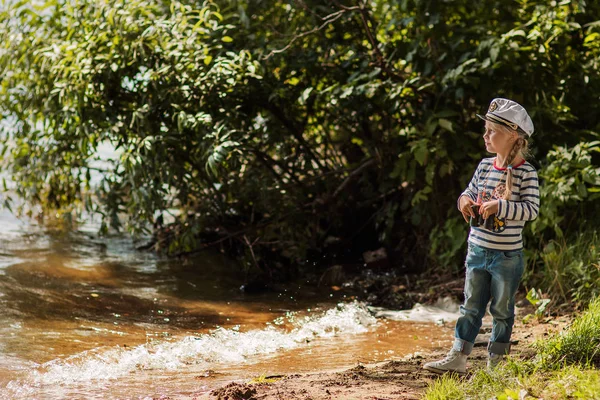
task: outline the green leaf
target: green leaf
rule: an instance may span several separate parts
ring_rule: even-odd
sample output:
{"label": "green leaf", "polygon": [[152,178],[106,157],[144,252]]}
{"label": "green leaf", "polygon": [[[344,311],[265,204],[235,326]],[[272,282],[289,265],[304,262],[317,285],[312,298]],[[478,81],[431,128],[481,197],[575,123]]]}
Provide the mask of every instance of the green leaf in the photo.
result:
{"label": "green leaf", "polygon": [[446,119],[442,118],[440,118],[438,122],[440,126],[448,131],[453,132],[454,132],[452,122]]}
{"label": "green leaf", "polygon": [[490,49],[490,58],[492,63],[495,63],[497,60],[498,56],[500,52],[500,47],[496,46],[495,46]]}
{"label": "green leaf", "polygon": [[425,141],[420,141],[419,144],[412,149],[416,161],[422,166],[426,163],[427,157],[429,153],[429,151],[427,147],[427,142]]}
{"label": "green leaf", "polygon": [[535,288],[531,288],[527,294],[526,297],[529,302],[533,305],[537,305],[540,300],[540,295],[539,297],[538,293]]}

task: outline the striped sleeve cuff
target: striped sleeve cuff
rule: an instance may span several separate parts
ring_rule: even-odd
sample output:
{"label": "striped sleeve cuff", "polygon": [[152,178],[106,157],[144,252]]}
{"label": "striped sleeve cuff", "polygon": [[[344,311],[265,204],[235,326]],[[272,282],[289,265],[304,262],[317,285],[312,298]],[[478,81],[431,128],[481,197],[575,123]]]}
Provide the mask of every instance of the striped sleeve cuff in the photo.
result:
{"label": "striped sleeve cuff", "polygon": [[507,200],[499,199],[498,202],[498,208],[497,217],[500,218],[506,218],[508,214],[509,208],[509,204]]}

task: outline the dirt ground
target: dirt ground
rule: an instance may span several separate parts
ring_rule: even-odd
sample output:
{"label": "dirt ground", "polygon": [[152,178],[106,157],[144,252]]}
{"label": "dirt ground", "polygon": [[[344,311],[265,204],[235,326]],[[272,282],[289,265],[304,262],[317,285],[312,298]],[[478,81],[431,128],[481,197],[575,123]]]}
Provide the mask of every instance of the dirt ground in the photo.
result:
{"label": "dirt ground", "polygon": [[[196,399],[211,400],[256,400],[260,399],[285,400],[358,399],[373,400],[417,399],[421,397],[430,383],[439,376],[422,369],[424,363],[444,357],[447,350],[423,354],[412,355],[400,360],[393,360],[373,365],[359,365],[344,371],[324,371],[317,373],[276,377],[271,383],[241,383],[233,382]],[[533,320],[525,324],[517,320],[513,333],[512,357],[528,357],[534,354],[530,345],[536,340],[564,329],[572,318],[568,315],[559,317],[547,318],[541,321]],[[478,339],[467,365],[469,373],[485,367],[487,354],[486,348],[489,331],[489,326]],[[530,305],[518,309],[518,314],[522,317],[535,311]]]}

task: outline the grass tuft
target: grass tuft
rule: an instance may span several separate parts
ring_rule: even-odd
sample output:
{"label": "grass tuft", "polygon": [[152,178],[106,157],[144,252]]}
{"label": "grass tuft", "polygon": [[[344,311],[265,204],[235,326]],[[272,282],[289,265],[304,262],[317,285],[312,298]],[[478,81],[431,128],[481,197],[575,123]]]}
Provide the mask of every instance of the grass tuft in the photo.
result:
{"label": "grass tuft", "polygon": [[462,388],[463,384],[463,379],[450,375],[441,375],[433,384],[429,386],[425,394],[424,398],[428,400],[462,400],[467,398]]}
{"label": "grass tuft", "polygon": [[570,328],[566,331],[560,334],[555,335],[548,340],[540,341],[535,344],[539,354],[539,357],[545,368],[552,369],[557,369],[562,368],[566,365],[580,365],[584,367],[600,366],[600,299],[594,299],[589,305],[588,309],[574,320]]}
{"label": "grass tuft", "polygon": [[527,287],[541,287],[553,300],[553,304],[571,304],[577,307],[585,306],[594,298],[600,295],[600,239],[600,234],[595,228],[574,234],[547,243],[542,251],[531,256],[538,261],[534,262],[537,267],[535,272],[531,270],[523,277]]}

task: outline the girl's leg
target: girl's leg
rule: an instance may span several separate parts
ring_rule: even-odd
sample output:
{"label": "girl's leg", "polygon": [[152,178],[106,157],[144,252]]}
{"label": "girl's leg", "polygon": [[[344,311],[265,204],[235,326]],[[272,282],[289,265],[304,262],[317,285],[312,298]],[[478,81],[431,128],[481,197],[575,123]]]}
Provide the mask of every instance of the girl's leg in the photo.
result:
{"label": "girl's leg", "polygon": [[469,250],[466,258],[465,301],[460,309],[461,315],[456,324],[455,333],[455,341],[451,350],[444,359],[426,363],[423,368],[436,373],[455,372],[462,374],[466,372],[466,365],[467,357],[471,353],[475,339],[481,326],[481,321],[485,312],[490,296],[491,275],[486,271],[486,250],[474,245],[469,244]]}
{"label": "girl's leg", "polygon": [[493,326],[488,349],[490,353],[503,355],[509,353],[510,349],[510,342],[514,321],[514,315],[515,295],[519,285],[524,269],[524,262],[522,249],[517,251],[498,251],[489,268],[492,277],[491,284],[491,289],[492,299],[490,307],[490,311],[493,317]]}
{"label": "girl's leg", "polygon": [[469,249],[465,263],[466,268],[465,291],[465,299],[464,303],[460,308],[461,315],[457,321],[455,329],[455,341],[452,349],[458,350],[467,355],[471,353],[475,339],[481,327],[482,319],[485,314],[487,304],[490,298],[491,282],[492,278],[490,274],[486,269],[486,260],[489,256],[489,251],[478,246],[469,244]]}

